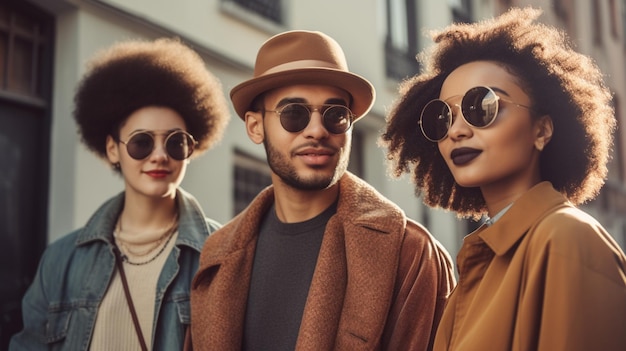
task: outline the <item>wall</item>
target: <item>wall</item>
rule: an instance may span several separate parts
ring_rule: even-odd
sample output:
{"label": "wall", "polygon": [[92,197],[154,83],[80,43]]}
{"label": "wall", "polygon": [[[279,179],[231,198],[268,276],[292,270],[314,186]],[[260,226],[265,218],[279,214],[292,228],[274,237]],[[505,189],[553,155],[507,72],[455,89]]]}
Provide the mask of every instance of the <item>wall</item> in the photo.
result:
{"label": "wall", "polygon": [[[288,8],[289,23],[284,27],[256,26],[249,15],[222,8],[219,0],[180,0],[175,2],[163,0],[30,0],[56,14],[57,24],[51,156],[49,243],[84,224],[101,203],[124,189],[121,179],[114,174],[105,163],[87,151],[79,141],[72,115],[72,100],[75,87],[84,70],[84,64],[95,52],[119,40],[130,38],[154,38],[162,36],[180,36],[202,55],[211,71],[221,80],[226,94],[237,84],[251,77],[256,51],[265,40],[277,32],[290,29],[321,30],[334,37],[344,48],[351,70],[368,78],[377,88],[376,104],[368,117],[354,127],[364,133],[364,178],[405,210],[410,217],[419,221],[428,213],[433,232],[455,252],[458,246],[458,232],[462,228],[452,215],[425,209],[413,194],[413,190],[407,179],[391,180],[388,175],[383,150],[376,144],[384,125],[384,116],[396,95],[398,82],[388,80],[385,75],[384,44],[386,25],[380,11],[384,4],[382,0],[306,1],[290,2]],[[234,113],[222,143],[190,164],[183,186],[197,197],[208,216],[225,223],[232,217],[233,200],[232,189],[233,151],[239,149],[262,159],[266,157],[263,148],[249,141],[243,130],[243,123]],[[442,25],[446,18],[424,16],[425,25],[433,27]],[[445,11],[440,4],[429,4],[439,11]]]}

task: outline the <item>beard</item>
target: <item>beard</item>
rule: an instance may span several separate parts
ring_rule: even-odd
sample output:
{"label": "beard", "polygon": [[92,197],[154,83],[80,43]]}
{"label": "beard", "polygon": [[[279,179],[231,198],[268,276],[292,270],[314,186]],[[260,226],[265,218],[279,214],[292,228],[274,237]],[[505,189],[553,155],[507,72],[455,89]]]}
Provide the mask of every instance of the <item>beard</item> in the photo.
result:
{"label": "beard", "polygon": [[[265,147],[266,155],[270,169],[287,185],[295,189],[309,191],[316,191],[326,189],[336,184],[346,171],[348,166],[350,149],[350,142],[349,138],[345,148],[339,150],[339,158],[336,166],[332,174],[328,174],[320,172],[308,177],[303,177],[299,175],[289,157],[282,153],[276,148],[265,138],[263,142]],[[324,143],[314,142],[307,146],[314,147]]]}

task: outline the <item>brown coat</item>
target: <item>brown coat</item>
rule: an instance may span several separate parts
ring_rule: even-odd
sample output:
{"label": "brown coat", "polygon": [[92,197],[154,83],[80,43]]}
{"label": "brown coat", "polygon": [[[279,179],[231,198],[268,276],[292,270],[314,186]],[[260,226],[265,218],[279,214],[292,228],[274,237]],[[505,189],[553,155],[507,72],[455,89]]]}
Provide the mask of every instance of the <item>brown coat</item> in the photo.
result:
{"label": "brown coat", "polygon": [[493,226],[480,228],[466,238],[457,259],[459,270],[459,283],[448,302],[435,340],[435,350],[546,351],[609,351],[626,350],[626,258],[616,243],[597,221],[574,207],[546,181],[526,192]]}
{"label": "brown coat", "polygon": [[[435,332],[446,299],[454,283],[451,259],[445,250],[423,227],[407,219],[401,210],[360,179],[348,173],[340,181],[340,191],[337,213],[328,221],[306,304],[295,350],[347,350],[430,350]],[[194,350],[241,350],[246,304],[259,224],[273,202],[273,188],[262,191],[245,211],[208,238],[202,253],[199,270],[192,284],[191,301],[191,336]]]}

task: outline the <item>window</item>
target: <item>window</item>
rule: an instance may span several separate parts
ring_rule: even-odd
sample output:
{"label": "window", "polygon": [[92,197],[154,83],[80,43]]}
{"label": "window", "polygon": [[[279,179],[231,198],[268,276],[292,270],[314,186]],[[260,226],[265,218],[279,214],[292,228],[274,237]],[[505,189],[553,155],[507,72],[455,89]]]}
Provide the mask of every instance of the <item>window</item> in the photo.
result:
{"label": "window", "polygon": [[0,91],[42,100],[44,96],[43,88],[46,83],[41,80],[44,76],[42,60],[50,49],[44,34],[44,28],[36,17],[30,17],[24,12],[13,11],[5,5],[0,5]]}
{"label": "window", "polygon": [[262,189],[271,184],[271,179],[269,166],[267,165],[266,160],[257,158],[235,149],[234,176],[234,215],[240,213]]}
{"label": "window", "polygon": [[418,51],[418,37],[419,33],[417,19],[417,0],[386,0],[387,20],[386,55],[386,73],[387,77],[398,80],[402,80],[418,73],[420,68],[416,58]]}
{"label": "window", "polygon": [[245,8],[260,15],[273,21],[280,24],[282,23],[282,19],[281,2],[278,0],[230,0]]}
{"label": "window", "polygon": [[617,130],[614,135],[613,157],[608,166],[609,168],[609,178],[612,178],[621,183],[626,183],[626,164],[623,163],[626,157],[623,153],[626,149],[626,145],[622,139],[622,133],[619,131],[623,129],[622,122],[624,119],[620,112],[621,110],[621,102],[618,94],[614,94],[614,97],[612,101],[615,112],[615,116],[617,121]]}
{"label": "window", "polygon": [[620,9],[621,11],[621,23],[622,39],[622,43],[624,43],[626,38],[626,0],[622,0],[621,3]]}
{"label": "window", "polygon": [[352,139],[350,159],[348,167],[348,170],[359,177],[363,177],[364,160],[363,149],[364,138],[363,133],[357,129],[353,125],[352,135]]}
{"label": "window", "polygon": [[499,10],[500,8],[502,12],[506,10],[507,9],[512,6],[512,0],[500,0],[500,5]]}
{"label": "window", "polygon": [[592,8],[593,40],[595,44],[602,45],[602,28],[601,9],[601,5],[599,0],[592,0]]}
{"label": "window", "polygon": [[221,5],[222,9],[231,15],[271,31],[281,31],[281,28],[286,25],[284,12],[285,6],[282,0],[222,0]]}
{"label": "window", "polygon": [[[563,28],[570,36],[574,37],[577,29],[575,19],[575,5],[573,0],[552,0],[552,8],[557,21],[554,25]],[[580,28],[580,23],[578,23]]]}
{"label": "window", "polygon": [[618,11],[616,0],[609,0],[609,4],[611,33],[613,37],[613,38],[618,39],[620,34],[619,26],[620,14]]}
{"label": "window", "polygon": [[472,22],[472,15],[471,0],[448,0],[448,2],[452,11],[453,22],[458,23],[468,23]]}

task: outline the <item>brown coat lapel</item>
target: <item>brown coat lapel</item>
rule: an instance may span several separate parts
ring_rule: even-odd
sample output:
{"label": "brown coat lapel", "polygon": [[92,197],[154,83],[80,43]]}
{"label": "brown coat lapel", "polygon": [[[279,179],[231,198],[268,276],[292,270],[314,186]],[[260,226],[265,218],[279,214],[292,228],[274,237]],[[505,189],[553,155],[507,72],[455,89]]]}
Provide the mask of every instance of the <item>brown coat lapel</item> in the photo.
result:
{"label": "brown coat lapel", "polygon": [[[304,313],[296,350],[369,350],[379,345],[392,299],[400,249],[407,220],[401,210],[384,198],[368,185],[350,174],[346,174],[340,181],[340,196],[336,215],[331,218],[326,229]],[[221,229],[209,237],[202,252],[199,271],[192,284],[192,337],[195,350],[240,350],[247,297],[259,223],[273,202],[273,189],[270,187],[262,192],[247,209]]]}

